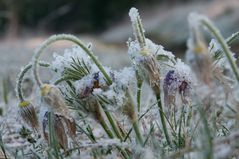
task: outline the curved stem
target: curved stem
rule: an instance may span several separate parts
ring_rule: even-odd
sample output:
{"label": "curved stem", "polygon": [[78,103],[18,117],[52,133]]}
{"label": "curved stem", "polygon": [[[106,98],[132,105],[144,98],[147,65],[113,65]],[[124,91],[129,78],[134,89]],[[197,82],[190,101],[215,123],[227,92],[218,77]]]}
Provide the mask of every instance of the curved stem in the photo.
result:
{"label": "curved stem", "polygon": [[234,60],[233,59],[232,53],[229,48],[227,44],[223,38],[221,34],[217,28],[216,28],[212,22],[205,18],[203,18],[202,17],[201,22],[215,37],[220,44],[224,53],[225,53],[228,60],[230,64],[236,78],[239,84],[239,72],[236,64]]}
{"label": "curved stem", "polygon": [[40,55],[43,53],[44,49],[48,47],[51,44],[57,41],[63,40],[67,40],[72,42],[80,46],[85,52],[92,60],[96,65],[102,73],[104,76],[108,85],[111,85],[112,83],[112,81],[109,75],[107,74],[102,65],[97,59],[94,55],[92,51],[90,51],[88,47],[83,44],[78,38],[72,35],[64,34],[60,34],[58,35],[54,35],[50,37],[45,41],[43,43],[39,49],[36,52],[34,56],[33,63],[33,71],[34,77],[38,86],[40,87],[42,86],[42,82],[39,77],[37,65]]}
{"label": "curved stem", "polygon": [[166,122],[165,121],[163,108],[161,103],[161,99],[160,94],[157,93],[156,96],[158,104],[159,110],[161,120],[162,128],[163,126],[163,131],[165,135],[166,140],[169,146],[171,146],[171,142],[167,129]]}
{"label": "curved stem", "polygon": [[[22,82],[25,75],[28,71],[29,70],[31,69],[32,65],[30,62],[29,64],[28,64],[25,66],[24,67],[18,75],[16,86],[16,94],[18,98],[20,101],[21,102],[25,101],[24,100],[24,98],[22,88]],[[44,67],[48,67],[49,65],[48,63],[44,62],[40,62],[39,65]]]}

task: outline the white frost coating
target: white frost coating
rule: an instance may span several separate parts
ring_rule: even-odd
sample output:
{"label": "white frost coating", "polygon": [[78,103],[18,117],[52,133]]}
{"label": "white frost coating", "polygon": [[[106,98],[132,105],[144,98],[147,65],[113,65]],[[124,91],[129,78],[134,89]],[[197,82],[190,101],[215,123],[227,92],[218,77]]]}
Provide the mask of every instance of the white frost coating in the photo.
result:
{"label": "white frost coating", "polygon": [[201,15],[195,12],[191,13],[190,13],[188,17],[189,26],[192,27],[199,27],[200,26],[200,22],[204,17]]}
{"label": "white frost coating", "polygon": [[117,84],[121,86],[121,87],[125,86],[124,87],[126,86],[127,87],[131,82],[135,80],[135,72],[133,68],[131,67],[126,67],[124,68],[118,72],[113,73],[115,74],[115,76]]}
{"label": "white frost coating", "polygon": [[54,56],[53,54],[54,60],[52,62],[51,69],[55,71],[57,70],[58,71],[56,72],[61,74],[64,70],[65,67],[69,67],[70,66],[70,62],[72,62],[72,58],[76,59],[78,58],[80,60],[85,60],[83,61],[87,64],[90,64],[93,70],[98,70],[97,66],[93,63],[92,62],[90,58],[84,51],[81,47],[77,46],[75,46],[70,49],[67,49],[65,50],[63,55],[59,55],[55,53],[54,52]]}
{"label": "white frost coating", "polygon": [[223,159],[228,157],[232,152],[232,150],[230,146],[231,145],[225,145],[227,144],[223,145],[218,145],[216,148],[215,153],[214,151],[215,158],[219,159]]}
{"label": "white frost coating", "polygon": [[[192,93],[192,86],[194,83],[194,81],[192,77],[192,72],[190,68],[190,67],[185,64],[179,59],[177,59],[177,61],[173,69],[168,70],[167,74],[165,75],[164,76],[163,91],[164,89],[164,99],[165,105],[178,104],[178,102],[188,103],[191,100],[190,97]],[[178,100],[181,98],[181,101]]]}
{"label": "white frost coating", "polygon": [[[164,55],[171,59],[173,59],[175,56],[170,52],[169,51],[165,51],[163,46],[159,45],[158,45],[154,43],[149,39],[146,38],[146,46],[150,53],[154,55],[155,56],[160,55]],[[139,43],[135,40],[136,41],[128,41],[128,53],[133,61],[137,62],[141,61],[142,57],[142,54],[141,56],[140,51],[141,51]]]}
{"label": "white frost coating", "polygon": [[203,16],[196,13],[192,13],[188,16],[188,20],[190,31],[190,35],[187,41],[187,45],[188,49],[187,54],[190,53],[202,53],[200,52],[207,53],[202,50],[202,49],[206,49],[206,46],[204,46],[204,41],[203,37],[201,33],[201,21],[204,17]]}
{"label": "white frost coating", "polygon": [[133,8],[130,9],[129,14],[131,20],[134,24],[136,22],[138,17],[139,17],[138,9],[137,9],[133,7]]}
{"label": "white frost coating", "polygon": [[192,72],[190,67],[183,62],[182,63],[181,59],[177,59],[177,63],[175,64],[175,68],[179,74],[183,77],[185,78],[183,79],[187,79],[186,80],[191,82],[192,81],[192,77],[191,72]]}
{"label": "white frost coating", "polygon": [[[209,44],[209,50],[210,48],[209,52],[212,59],[216,54],[221,53],[220,55],[220,59],[219,57],[214,63],[217,64],[215,65],[221,68],[231,70],[231,67],[228,61],[226,56],[225,55],[225,54],[222,49],[220,44],[214,39],[212,39]],[[236,58],[234,57],[235,53],[233,53],[232,56],[234,61],[236,61]]]}

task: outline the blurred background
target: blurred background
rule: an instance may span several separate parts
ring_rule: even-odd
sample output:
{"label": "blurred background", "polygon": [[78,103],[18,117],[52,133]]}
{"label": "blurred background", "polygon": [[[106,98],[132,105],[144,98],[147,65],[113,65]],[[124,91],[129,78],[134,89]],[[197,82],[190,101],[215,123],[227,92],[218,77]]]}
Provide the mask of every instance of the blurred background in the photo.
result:
{"label": "blurred background", "polygon": [[[133,37],[130,21],[128,16],[128,12],[131,7],[138,7],[146,32],[146,36],[155,42],[164,46],[166,50],[170,50],[175,54],[182,57],[186,49],[186,40],[188,36],[188,29],[187,16],[192,11],[201,13],[206,15],[213,20],[220,29],[224,37],[228,37],[234,32],[239,31],[239,0],[119,0],[106,0],[102,1],[96,0],[18,0],[0,0],[0,76],[3,80],[3,85],[7,86],[6,81],[14,81],[8,87],[14,88],[16,74],[20,71],[20,67],[26,64],[30,61],[35,49],[50,35],[60,33],[70,33],[76,35],[86,43],[92,42],[93,46],[93,50],[105,64],[117,68],[121,68],[130,64],[127,55],[126,41],[129,37]],[[62,53],[64,49],[73,44],[66,42],[59,42],[51,46],[44,55],[43,59],[51,60],[52,52],[57,52]],[[238,50],[238,45],[233,45],[233,51]]]}

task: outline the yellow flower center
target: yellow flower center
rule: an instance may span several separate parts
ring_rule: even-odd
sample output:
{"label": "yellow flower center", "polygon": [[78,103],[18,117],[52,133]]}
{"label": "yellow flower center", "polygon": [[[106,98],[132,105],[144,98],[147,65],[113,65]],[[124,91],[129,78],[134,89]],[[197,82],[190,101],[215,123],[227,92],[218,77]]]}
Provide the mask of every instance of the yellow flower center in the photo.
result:
{"label": "yellow flower center", "polygon": [[41,96],[44,96],[49,93],[52,87],[48,84],[44,84],[41,88]]}
{"label": "yellow flower center", "polygon": [[31,103],[27,101],[22,101],[21,103],[20,101],[19,107],[26,107]]}
{"label": "yellow flower center", "polygon": [[150,53],[149,49],[145,47],[140,51],[140,54],[143,56],[149,55]]}

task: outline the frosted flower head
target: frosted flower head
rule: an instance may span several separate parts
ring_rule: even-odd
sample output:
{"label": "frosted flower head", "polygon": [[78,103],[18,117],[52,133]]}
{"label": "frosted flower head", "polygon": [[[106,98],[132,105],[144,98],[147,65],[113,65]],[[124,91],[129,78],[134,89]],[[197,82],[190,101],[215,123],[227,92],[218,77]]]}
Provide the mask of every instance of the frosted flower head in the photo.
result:
{"label": "frosted flower head", "polygon": [[133,63],[141,78],[148,82],[151,87],[153,88],[159,87],[160,75],[160,73],[158,63],[156,57],[158,48],[162,49],[157,45],[150,41],[151,40],[146,39],[146,45],[150,47],[144,47],[142,50],[136,40],[128,43],[129,50],[128,51],[128,52],[131,57]]}
{"label": "frosted flower head", "polygon": [[41,97],[44,103],[45,102],[49,108],[55,112],[62,114],[68,115],[68,107],[65,102],[65,100],[62,95],[59,89],[55,86],[47,84],[44,84],[41,88]]}
{"label": "frosted flower head", "polygon": [[[78,94],[80,99],[83,99],[88,97],[92,94],[95,89],[107,89],[108,87],[107,83],[106,83],[102,74],[103,73],[97,72],[91,74],[87,76],[86,76],[82,79],[78,81],[76,81],[77,93]],[[111,76],[113,76],[113,73],[111,73]]]}
{"label": "frosted flower head", "polygon": [[[163,83],[164,99],[166,105],[170,105],[175,104],[178,95],[182,96],[181,97],[181,101],[185,104],[186,104],[189,102],[191,93],[192,85],[192,78],[190,72],[191,72],[189,68],[185,66],[181,67],[180,67],[176,65],[174,70],[169,70],[165,76]],[[182,63],[179,65],[183,65]]]}
{"label": "frosted flower head", "polygon": [[201,32],[201,23],[200,25],[201,16],[195,13],[191,13],[188,18],[190,31],[190,36],[187,42],[188,49],[193,53],[198,54],[207,54],[207,47],[204,39]]}
{"label": "frosted flower head", "polygon": [[20,101],[19,107],[19,111],[18,111],[21,117],[26,123],[27,124],[34,130],[37,130],[39,126],[38,122],[38,118],[34,107],[30,102],[26,101],[22,101],[21,103]]}
{"label": "frosted flower head", "polygon": [[203,18],[202,16],[195,13],[191,13],[193,14],[190,14],[188,19],[189,23],[190,30],[190,34],[189,38],[187,42],[187,46],[188,48],[186,54],[186,59],[187,63],[191,65],[192,69],[196,72],[198,79],[199,79],[204,83],[207,85],[210,85],[212,77],[212,73],[208,72],[212,70],[211,65],[212,67],[212,61],[209,55],[209,51],[208,50],[207,45],[203,37],[203,35],[201,31],[201,21]]}
{"label": "frosted flower head", "polygon": [[156,59],[153,55],[149,54],[148,55],[142,56],[142,57],[139,62],[139,64],[140,72],[144,79],[146,79],[151,87],[153,88],[158,87],[159,89],[160,78],[160,74],[159,67],[157,63]]}

